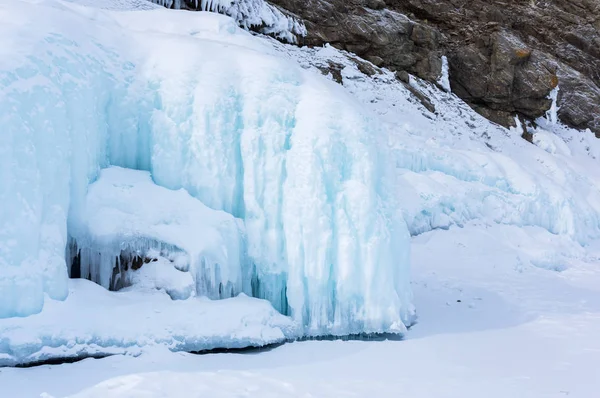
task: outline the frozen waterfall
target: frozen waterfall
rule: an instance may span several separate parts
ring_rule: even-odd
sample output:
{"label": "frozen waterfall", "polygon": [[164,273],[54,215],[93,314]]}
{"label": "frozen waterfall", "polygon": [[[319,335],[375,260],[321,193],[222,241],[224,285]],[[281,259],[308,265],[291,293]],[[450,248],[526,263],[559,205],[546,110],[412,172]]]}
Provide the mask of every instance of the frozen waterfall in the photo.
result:
{"label": "frozen waterfall", "polygon": [[[303,325],[308,335],[384,332],[402,332],[413,317],[408,267],[409,233],[390,192],[389,155],[377,143],[381,134],[377,120],[338,86],[277,56],[264,43],[236,27],[232,19],[215,14],[177,13],[159,9],[147,13],[147,18],[126,13],[100,12],[91,26],[86,12],[50,1],[38,4],[22,2],[12,5],[27,15],[47,15],[46,19],[0,23],[0,35],[11,38],[0,43],[0,202],[0,297],[0,317],[25,316],[41,311],[45,295],[62,301],[68,295],[65,247],[74,239],[79,247],[108,253],[106,270],[98,269],[97,280],[105,286],[120,242],[131,226],[124,216],[108,229],[100,243],[92,232],[107,219],[90,204],[90,198],[104,198],[91,184],[98,179],[100,169],[113,165],[150,172],[148,194],[133,194],[132,182],[120,181],[112,192],[118,201],[132,194],[139,203],[120,203],[132,213],[146,209],[164,225],[184,222],[179,209],[161,207],[161,214],[155,214],[159,192],[184,189],[186,197],[168,201],[175,207],[188,202],[190,207],[206,210],[196,223],[227,225],[217,232],[206,232],[211,240],[211,254],[219,251],[220,283],[271,301],[275,308]],[[171,232],[138,222],[136,231],[150,249],[162,242],[186,252],[194,262],[203,255],[191,251],[206,242],[194,234],[175,239]],[[88,273],[102,261],[100,255],[84,266]],[[221,209],[223,222],[205,217]],[[158,22],[168,12],[171,23],[165,26]],[[233,218],[243,219],[243,235]],[[198,288],[197,294],[216,295]],[[149,36],[145,27],[152,26],[155,31]]]}

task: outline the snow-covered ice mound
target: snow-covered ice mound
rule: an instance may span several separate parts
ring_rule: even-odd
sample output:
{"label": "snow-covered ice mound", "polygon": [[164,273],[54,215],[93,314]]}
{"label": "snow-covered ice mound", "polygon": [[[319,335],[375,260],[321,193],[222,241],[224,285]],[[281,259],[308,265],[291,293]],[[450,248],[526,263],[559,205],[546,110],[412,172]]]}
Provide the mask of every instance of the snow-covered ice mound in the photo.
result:
{"label": "snow-covered ice mound", "polygon": [[235,348],[258,347],[279,343],[297,337],[298,329],[291,319],[280,314],[266,301],[243,296],[222,300],[211,300],[204,298],[194,298],[186,300],[172,300],[167,294],[143,289],[123,292],[111,292],[91,282],[79,279],[70,281],[69,297],[64,301],[47,300],[43,312],[28,317],[0,319],[0,366],[27,364],[48,360],[124,354],[137,355],[153,347],[165,347],[173,351],[200,351],[218,348]]}

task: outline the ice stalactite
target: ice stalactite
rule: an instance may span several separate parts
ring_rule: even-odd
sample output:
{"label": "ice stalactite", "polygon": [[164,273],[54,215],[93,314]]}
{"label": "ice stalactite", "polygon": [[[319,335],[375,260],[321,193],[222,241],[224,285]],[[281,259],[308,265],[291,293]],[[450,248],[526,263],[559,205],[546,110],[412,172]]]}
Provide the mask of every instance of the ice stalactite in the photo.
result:
{"label": "ice stalactite", "polygon": [[299,37],[304,37],[307,33],[304,23],[293,16],[285,15],[281,10],[264,0],[149,0],[162,6],[169,8],[180,9],[187,4],[187,7],[203,11],[214,12],[227,15],[233,18],[239,26],[247,30],[258,29],[261,33],[272,35],[277,38],[292,43],[296,43]]}
{"label": "ice stalactite", "polygon": [[546,119],[552,124],[557,124],[558,122],[558,111],[559,109],[558,104],[559,86],[558,86],[552,90],[549,95],[548,98],[552,100],[552,104],[550,109],[546,112]]}
{"label": "ice stalactite", "polygon": [[442,70],[441,75],[437,83],[447,92],[449,93],[451,92],[451,88],[449,76],[449,67],[448,60],[446,56],[442,56]]}

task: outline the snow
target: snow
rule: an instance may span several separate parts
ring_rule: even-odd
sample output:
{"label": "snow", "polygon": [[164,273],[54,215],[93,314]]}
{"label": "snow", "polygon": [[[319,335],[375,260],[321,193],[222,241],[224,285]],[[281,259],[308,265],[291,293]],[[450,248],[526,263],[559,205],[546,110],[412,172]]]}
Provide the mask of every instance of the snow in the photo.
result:
{"label": "snow", "polygon": [[64,1],[84,6],[89,7],[112,10],[127,10],[131,11],[136,10],[149,10],[154,9],[159,6],[148,0],[62,0]]}
{"label": "snow", "polygon": [[[231,18],[211,13],[178,12],[162,9],[134,12],[81,7],[76,4],[49,0],[4,2],[0,31],[7,38],[0,46],[0,93],[0,117],[4,125],[1,192],[5,205],[0,220],[0,294],[8,299],[0,302],[0,317],[25,316],[42,311],[45,293],[52,299],[64,300],[69,292],[64,250],[73,239],[82,250],[84,277],[86,269],[101,269],[91,277],[107,287],[113,259],[122,248],[121,235],[147,233],[129,249],[173,249],[156,246],[162,241],[189,253],[195,265],[205,243],[213,256],[220,249],[222,256],[208,262],[218,263],[224,283],[272,302],[275,308],[304,327],[306,335],[404,332],[414,318],[409,281],[409,236],[392,194],[393,169],[386,149],[376,144],[383,131],[380,123],[342,88],[281,56],[269,43],[238,28]],[[206,236],[189,236],[177,209],[167,212],[165,203],[141,199],[146,196],[167,198],[147,183],[145,188],[124,190],[115,185],[94,189],[99,170],[111,165],[150,172],[155,185],[172,190],[183,189],[206,206],[244,220],[246,247],[236,269],[238,230],[231,225],[209,236],[214,243],[200,241]],[[207,214],[183,195],[176,202],[198,214]],[[219,279],[216,275],[208,292],[197,287],[197,293],[215,297]],[[240,270],[247,266],[252,275],[241,278],[246,290],[240,289]],[[202,217],[203,229],[214,228],[210,218]],[[120,199],[131,194],[140,205]],[[95,198],[110,205],[101,210]]]}
{"label": "snow", "polygon": [[298,331],[292,320],[280,314],[267,302],[242,295],[235,298],[213,301],[203,298],[173,301],[166,293],[158,293],[141,286],[122,292],[110,292],[87,280],[78,279],[70,281],[70,292],[66,301],[48,300],[42,313],[27,317],[0,319],[0,366],[37,363],[44,360],[123,354],[136,356],[157,346],[174,351],[199,351],[220,348],[242,348],[280,343],[296,336]]}

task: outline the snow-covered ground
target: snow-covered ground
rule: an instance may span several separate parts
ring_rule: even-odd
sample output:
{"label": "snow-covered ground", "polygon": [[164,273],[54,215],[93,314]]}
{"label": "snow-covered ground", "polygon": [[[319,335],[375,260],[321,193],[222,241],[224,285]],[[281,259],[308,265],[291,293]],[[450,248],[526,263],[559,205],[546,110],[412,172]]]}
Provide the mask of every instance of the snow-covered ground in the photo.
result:
{"label": "snow-covered ground", "polygon": [[[270,271],[281,253],[296,255],[294,270],[302,281],[313,315],[328,315],[320,299],[331,292],[330,280],[290,247],[282,249],[280,222],[292,227],[293,234],[319,261],[329,256],[321,249],[334,247],[343,255],[349,244],[360,245],[363,263],[350,257],[337,276],[365,269],[365,276],[384,285],[352,285],[345,300],[356,290],[366,297],[372,292],[382,293],[368,308],[380,308],[387,298],[405,294],[391,312],[410,311],[404,280],[384,284],[400,276],[391,272],[391,264],[406,266],[408,236],[398,234],[397,250],[378,257],[366,248],[381,245],[387,229],[363,239],[331,240],[331,245],[319,246],[331,228],[351,224],[377,212],[391,217],[390,206],[400,210],[404,234],[410,234],[411,285],[419,320],[400,341],[309,341],[290,343],[262,353],[196,355],[170,351],[168,345],[151,343],[172,337],[161,325],[169,322],[202,332],[204,325],[171,308],[204,305],[218,324],[220,311],[230,321],[205,335],[223,336],[247,321],[242,311],[257,311],[250,324],[267,325],[264,342],[281,340],[291,322],[261,302],[243,297],[230,300],[249,307],[207,302],[197,298],[170,302],[166,294],[152,297],[171,309],[158,315],[142,312],[131,320],[150,317],[158,328],[144,331],[150,342],[143,350],[124,350],[126,342],[115,346],[130,355],[25,369],[0,368],[0,396],[17,397],[166,397],[484,397],[596,397],[600,388],[600,170],[600,142],[589,132],[578,132],[559,125],[552,113],[532,128],[533,145],[521,138],[522,129],[507,130],[487,122],[449,92],[414,79],[407,88],[390,73],[365,64],[360,69],[350,55],[331,48],[301,49],[241,32],[224,17],[164,10],[140,11],[135,0],[102,0],[102,11],[56,1],[0,0],[0,30],[8,40],[0,41],[0,72],[27,58],[40,40],[50,41],[55,51],[79,46],[97,58],[81,59],[73,49],[52,60],[61,65],[61,83],[77,80],[65,59],[91,66],[90,76],[101,77],[82,90],[66,91],[78,101],[67,101],[67,109],[83,112],[99,131],[106,120],[115,123],[107,141],[108,152],[74,164],[89,167],[81,175],[65,166],[36,171],[44,177],[61,171],[74,172],[72,200],[81,199],[79,212],[85,215],[87,182],[95,180],[98,164],[150,169],[155,183],[174,190],[182,187],[205,204],[243,219],[253,255]],[[45,33],[60,29],[62,37],[40,35],[27,27],[31,11],[28,4],[45,6],[45,15],[75,23],[103,43],[115,43],[114,54],[103,45],[69,41],[70,28],[40,21]],[[60,340],[69,330],[55,324],[52,311],[78,301],[57,302],[36,315],[19,320],[26,330],[15,334],[14,341],[40,331],[27,324],[48,324],[35,347],[28,343],[18,349],[43,350],[44,335]],[[20,94],[35,87],[30,68],[21,68],[1,81]],[[361,191],[370,184],[370,165],[375,157],[394,169],[385,173],[384,186]],[[251,129],[241,153],[227,152],[240,119]],[[235,184],[240,156],[253,177],[244,181],[245,206],[242,212]],[[49,224],[62,216],[49,211],[65,204],[51,195],[39,222]],[[313,180],[337,181],[337,172],[365,184],[333,185],[321,192]],[[340,67],[344,88],[321,82],[333,63]],[[106,334],[115,333],[109,322],[136,310],[134,304],[103,316]],[[0,287],[12,274],[3,273],[2,254],[12,253],[0,227]],[[22,143],[16,134],[0,146],[0,165],[14,154],[5,148]],[[319,217],[328,209],[343,209],[359,216],[331,220]],[[45,110],[26,108],[28,96],[12,97],[9,103],[33,116]],[[290,144],[299,152],[283,155],[291,146],[274,133],[291,129],[298,129]],[[93,297],[113,300],[143,293],[135,290],[116,293],[101,292]],[[108,96],[109,117],[101,120],[95,95]],[[428,111],[413,93],[416,89],[429,98],[437,112]],[[77,143],[91,153],[100,132]],[[283,218],[277,199],[294,198]],[[21,43],[9,38],[20,22],[24,27]],[[18,209],[24,203],[14,201],[0,189],[0,199]],[[142,275],[140,289],[161,288]],[[357,282],[357,278],[339,278],[338,287]],[[148,123],[135,126],[137,134],[125,134],[138,119]],[[283,176],[292,182],[283,193],[279,185]],[[16,175],[38,182],[37,172]],[[40,149],[33,163],[52,155]],[[131,115],[131,101],[137,101],[140,114]],[[150,82],[148,87],[133,78],[134,72]],[[50,266],[41,277],[57,279]],[[224,112],[242,106],[235,119]],[[136,332],[119,331],[131,342]],[[375,224],[366,223],[358,229],[370,232]],[[201,142],[211,142],[210,151],[201,151]],[[58,150],[71,151],[67,139]],[[53,187],[41,185],[42,192],[53,193]],[[280,172],[286,161],[291,174]],[[62,293],[47,289],[46,293],[60,297]],[[205,91],[219,82],[218,91]],[[393,252],[402,258],[388,261]],[[89,106],[78,109],[83,98]]]}
{"label": "snow-covered ground", "polygon": [[173,350],[194,352],[219,348],[241,348],[281,343],[297,335],[296,325],[288,318],[276,312],[268,302],[243,296],[221,300],[212,300],[201,298],[174,301],[165,293],[159,294],[150,289],[137,289],[133,291],[111,292],[91,282],[84,280],[71,280],[69,297],[64,301],[50,300],[41,313],[27,317],[0,319],[0,366],[30,364],[54,358],[65,358],[98,357],[115,354],[136,355],[154,346],[159,346]]}
{"label": "snow-covered ground", "polygon": [[0,384],[10,397],[39,397],[42,392],[58,397],[210,397],[408,397],[504,398],[509,397],[546,398],[559,397],[595,398],[600,385],[600,342],[597,337],[600,326],[600,276],[595,258],[575,255],[561,263],[567,268],[561,272],[535,266],[527,261],[536,250],[565,251],[556,236],[540,230],[501,226],[471,225],[467,227],[427,233],[413,239],[413,257],[415,302],[420,314],[419,321],[402,341],[312,341],[291,343],[261,353],[196,355],[156,350],[137,357],[115,356],[99,360],[89,359],[77,363],[24,369],[0,369]]}

